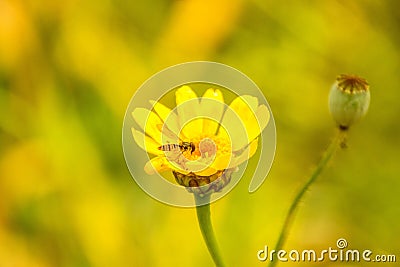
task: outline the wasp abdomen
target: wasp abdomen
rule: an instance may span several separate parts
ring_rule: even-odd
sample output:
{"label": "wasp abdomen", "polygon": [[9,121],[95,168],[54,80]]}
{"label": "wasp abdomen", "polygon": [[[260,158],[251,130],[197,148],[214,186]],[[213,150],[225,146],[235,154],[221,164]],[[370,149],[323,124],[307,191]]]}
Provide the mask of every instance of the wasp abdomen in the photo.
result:
{"label": "wasp abdomen", "polygon": [[177,144],[164,144],[166,145],[162,145],[158,147],[159,150],[166,151],[171,151],[179,149],[181,149],[181,145]]}

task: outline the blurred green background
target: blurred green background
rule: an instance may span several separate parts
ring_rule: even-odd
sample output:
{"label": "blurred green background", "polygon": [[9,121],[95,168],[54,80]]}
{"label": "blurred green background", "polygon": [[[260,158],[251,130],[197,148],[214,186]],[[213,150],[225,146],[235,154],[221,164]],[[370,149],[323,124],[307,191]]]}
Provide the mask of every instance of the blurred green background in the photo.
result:
{"label": "blurred green background", "polygon": [[[230,65],[243,72],[256,82],[265,94],[273,111],[277,129],[277,148],[275,161],[267,180],[255,194],[247,194],[248,179],[244,178],[232,192],[212,206],[213,223],[227,266],[266,266],[257,260],[256,253],[266,245],[274,246],[286,212],[296,192],[305,180],[333,135],[334,124],[330,117],[327,106],[328,91],[336,76],[342,73],[357,74],[367,79],[371,87],[371,105],[367,116],[351,129],[347,149],[340,151],[303,201],[285,248],[322,250],[335,246],[337,238],[346,238],[350,248],[369,249],[376,254],[395,254],[400,261],[400,181],[399,177],[400,53],[400,2],[372,0],[356,1],[298,1],[182,0],[125,1],[121,0],[75,1],[44,1],[0,0],[0,266],[212,266],[212,262],[200,234],[194,209],[173,208],[160,203],[147,196],[133,181],[124,162],[121,141],[122,122],[125,110],[133,93],[148,77],[168,66],[191,60],[210,60]],[[317,266],[363,266],[365,263],[334,263],[326,261]],[[312,266],[310,263],[286,263],[281,266]]]}

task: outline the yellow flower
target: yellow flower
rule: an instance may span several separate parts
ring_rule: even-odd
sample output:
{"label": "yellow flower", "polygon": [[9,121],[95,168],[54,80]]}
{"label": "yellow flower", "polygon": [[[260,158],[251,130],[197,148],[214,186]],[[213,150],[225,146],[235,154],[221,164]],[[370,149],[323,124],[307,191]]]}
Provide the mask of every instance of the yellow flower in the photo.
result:
{"label": "yellow flower", "polygon": [[256,152],[258,145],[258,136],[268,123],[270,116],[268,108],[264,105],[259,105],[257,98],[249,95],[239,96],[232,101],[229,106],[225,104],[222,92],[217,89],[209,89],[200,98],[189,86],[185,85],[176,90],[176,107],[173,111],[159,102],[151,101],[153,108],[149,110],[144,108],[136,108],[131,114],[141,129],[137,130],[132,127],[132,132],[135,142],[143,149],[149,153],[155,155],[144,167],[145,172],[149,174],[159,173],[170,170],[174,172],[176,178],[184,176],[208,177],[206,184],[212,182],[225,170],[231,170],[247,160]]}

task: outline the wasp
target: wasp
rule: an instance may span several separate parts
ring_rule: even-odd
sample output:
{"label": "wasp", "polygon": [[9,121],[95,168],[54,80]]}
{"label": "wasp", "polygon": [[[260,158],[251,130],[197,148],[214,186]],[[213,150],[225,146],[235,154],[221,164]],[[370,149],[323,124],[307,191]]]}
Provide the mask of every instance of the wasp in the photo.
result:
{"label": "wasp", "polygon": [[194,143],[190,142],[184,142],[182,141],[178,144],[165,144],[158,147],[159,150],[166,151],[173,151],[179,149],[182,153],[188,151],[190,151],[191,155],[195,150],[195,146]]}
{"label": "wasp", "polygon": [[189,160],[182,154],[189,151],[191,155],[196,149],[196,145],[192,142],[182,141],[178,136],[165,125],[160,124],[156,126],[168,139],[177,140],[180,142],[178,143],[170,143],[164,144],[158,147],[159,150],[166,152],[166,155],[169,160],[174,162],[180,166],[185,169],[187,169],[185,165],[185,163]]}

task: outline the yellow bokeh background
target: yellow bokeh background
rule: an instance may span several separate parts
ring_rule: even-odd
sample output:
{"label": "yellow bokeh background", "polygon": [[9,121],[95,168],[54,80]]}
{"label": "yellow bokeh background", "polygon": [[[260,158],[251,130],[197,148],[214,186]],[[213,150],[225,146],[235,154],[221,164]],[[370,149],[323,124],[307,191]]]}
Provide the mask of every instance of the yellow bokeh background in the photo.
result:
{"label": "yellow bokeh background", "polygon": [[[400,41],[400,4],[396,1],[361,0],[349,1],[174,0],[132,1],[113,0],[81,1],[0,0],[0,267],[51,266],[213,266],[201,236],[194,209],[182,209],[164,205],[147,196],[133,181],[124,162],[121,140],[122,123],[125,110],[136,89],[150,76],[171,65],[194,60],[210,60],[230,65],[242,71],[257,83],[269,101],[277,126],[277,147],[275,160],[267,180],[255,194],[248,194],[247,189],[251,177],[245,177],[233,191],[211,207],[216,234],[227,266],[266,266],[257,260],[257,251],[276,242],[286,212],[296,192],[307,178],[333,135],[334,124],[328,112],[327,99],[330,87],[337,75],[342,73],[357,74],[367,79],[371,88],[371,105],[367,116],[350,130],[348,148],[340,151],[302,202],[285,248],[322,250],[335,246],[337,238],[346,238],[351,248],[370,249],[376,254],[395,254],[400,261],[400,204],[399,127]],[[345,263],[324,261],[315,266],[341,266]],[[286,263],[281,266],[314,266],[308,263]],[[364,266],[365,263],[352,263],[345,266]],[[369,266],[384,266],[370,262]]]}

